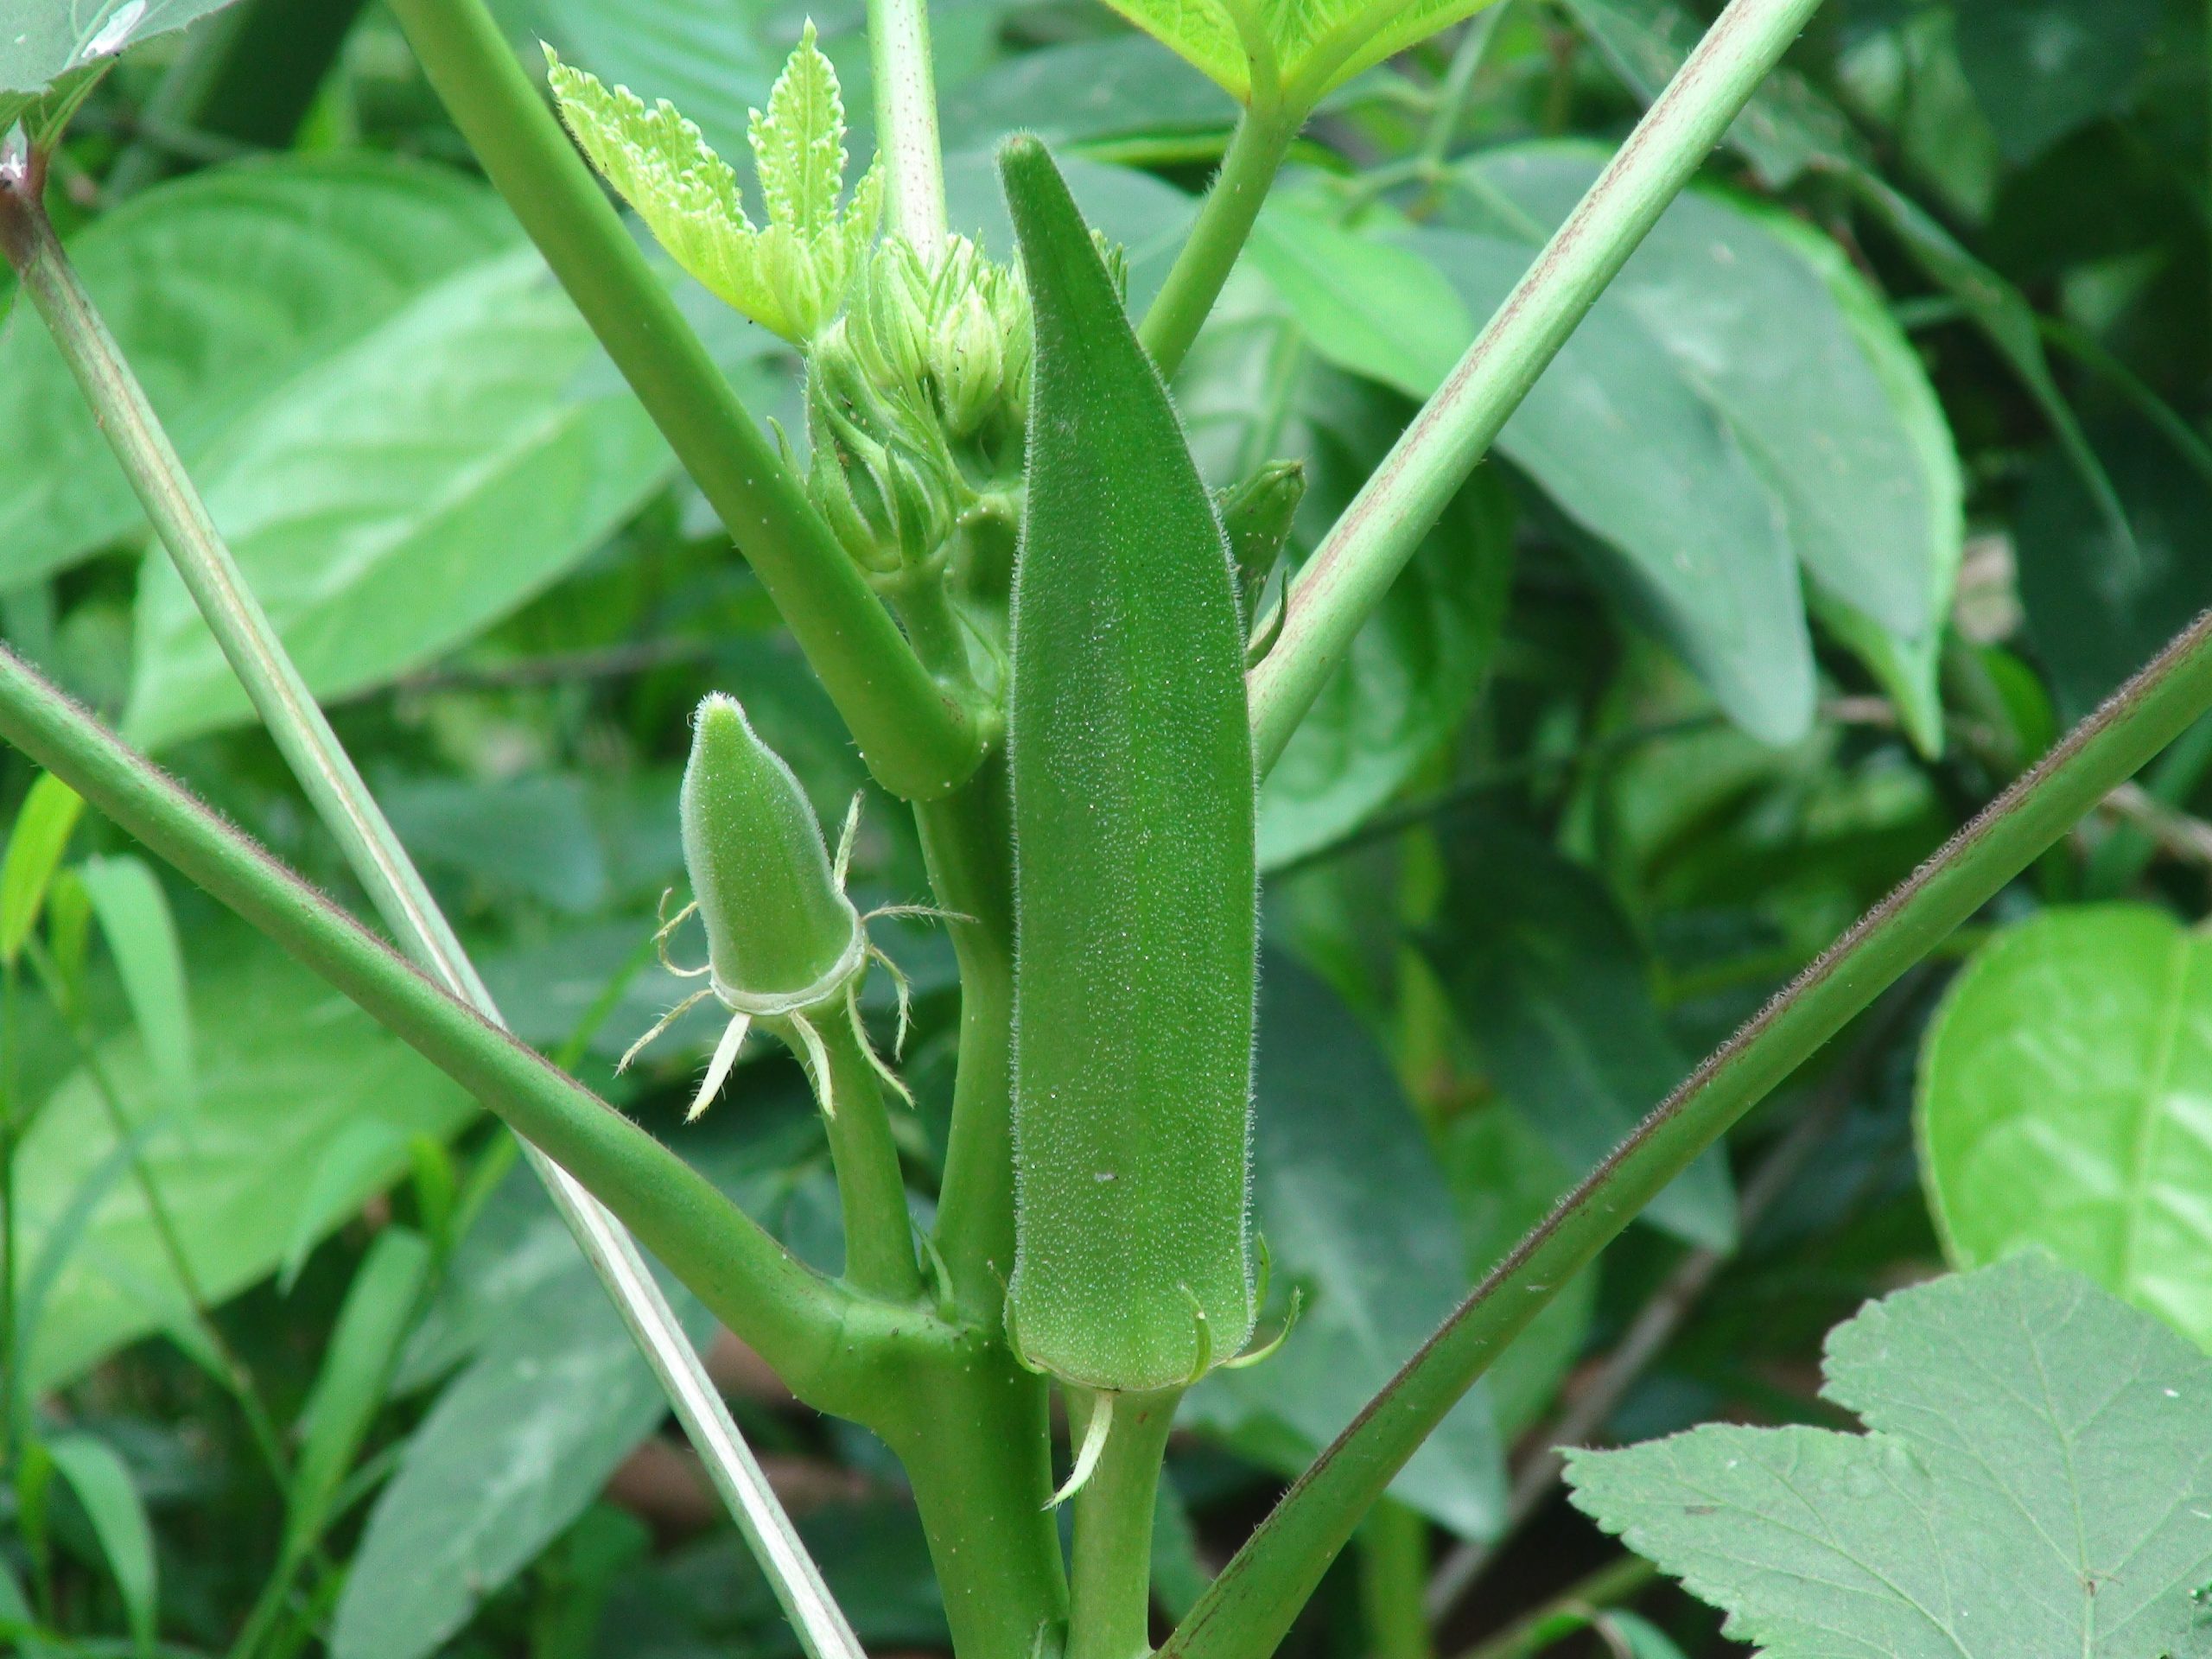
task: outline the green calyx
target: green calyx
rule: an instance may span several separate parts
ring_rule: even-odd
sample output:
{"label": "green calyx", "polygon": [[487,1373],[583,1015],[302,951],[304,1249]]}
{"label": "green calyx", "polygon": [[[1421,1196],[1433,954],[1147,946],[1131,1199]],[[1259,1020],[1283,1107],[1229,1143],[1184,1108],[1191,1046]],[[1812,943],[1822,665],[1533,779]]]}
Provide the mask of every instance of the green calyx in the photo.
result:
{"label": "green calyx", "polygon": [[[902,1043],[908,998],[906,977],[868,938],[865,921],[843,892],[858,798],[834,864],[810,804],[788,765],[759,738],[735,698],[713,693],[695,715],[693,745],[679,796],[681,836],[694,899],[660,931],[664,963],[679,976],[708,979],[708,986],[681,1002],[623,1056],[623,1067],[677,1019],[711,995],[731,1015],[690,1113],[695,1118],[720,1091],[754,1021],[783,1036],[806,1062],[825,1114],[836,1113],[821,1023],[843,1018],[870,1067],[904,1098],[905,1085],[874,1052],[861,1019],[857,997],[871,962],[882,963],[899,987]],[[706,964],[684,969],[668,961],[664,940],[696,911],[709,948]]]}
{"label": "green calyx", "polygon": [[1242,611],[1249,625],[1260,594],[1288,541],[1306,486],[1305,462],[1292,459],[1265,462],[1245,479],[1216,493],[1216,508],[1228,542],[1237,580]]}
{"label": "green calyx", "polygon": [[550,86],[567,125],[599,171],[637,211],[677,263],[734,308],[803,347],[836,315],[876,232],[882,191],[880,170],[872,167],[840,206],[847,162],[844,118],[838,80],[810,22],[762,111],[753,110],[748,136],[768,223],[757,227],[745,209],[734,170],[705,141],[697,126],[663,99],[650,108],[626,86],[609,86],[546,49]]}

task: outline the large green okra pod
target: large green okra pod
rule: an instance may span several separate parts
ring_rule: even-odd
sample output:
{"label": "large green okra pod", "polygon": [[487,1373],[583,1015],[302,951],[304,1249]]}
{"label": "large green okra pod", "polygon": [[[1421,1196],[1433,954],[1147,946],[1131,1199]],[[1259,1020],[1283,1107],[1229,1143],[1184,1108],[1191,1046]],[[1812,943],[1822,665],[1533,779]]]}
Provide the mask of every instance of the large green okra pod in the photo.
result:
{"label": "large green okra pod", "polygon": [[1028,442],[1028,512],[1014,586],[1010,743],[1016,859],[1015,1107],[1018,1235],[1008,1325],[1025,1358],[1071,1383],[1117,1393],[1174,1388],[1238,1352],[1254,1322],[1248,1194],[1256,925],[1255,787],[1235,577],[1224,534],[1160,378],[1135,340],[1109,272],[1049,156],[1035,140],[1014,140],[1001,162],[1033,309],[1036,356]]}

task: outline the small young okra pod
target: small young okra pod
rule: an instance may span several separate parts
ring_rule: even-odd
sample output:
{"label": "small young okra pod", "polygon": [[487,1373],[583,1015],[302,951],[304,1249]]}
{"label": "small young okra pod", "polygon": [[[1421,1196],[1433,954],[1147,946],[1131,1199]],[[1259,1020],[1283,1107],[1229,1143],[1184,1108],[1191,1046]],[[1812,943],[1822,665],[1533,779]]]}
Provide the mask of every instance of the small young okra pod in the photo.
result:
{"label": "small young okra pod", "polygon": [[860,1049],[880,1076],[904,1097],[905,1086],[868,1046],[857,998],[871,960],[883,963],[899,986],[903,1040],[907,992],[905,976],[868,938],[866,923],[844,893],[846,867],[857,819],[858,798],[834,862],[810,802],[789,766],[757,736],[737,700],[717,693],[703,700],[694,719],[693,745],[678,798],[682,844],[694,895],[692,903],[661,929],[662,940],[696,909],[706,935],[709,959],[699,968],[671,969],[685,977],[707,977],[708,988],[683,1001],[623,1056],[622,1066],[683,1014],[711,995],[731,1014],[690,1110],[696,1117],[719,1091],[755,1020],[786,1039],[806,1061],[824,1112],[835,1116],[829,1063],[820,1030],[825,1020],[847,1020]]}
{"label": "small young okra pod", "polygon": [[1018,1248],[1009,1291],[1008,1331],[1026,1360],[1069,1382],[1115,1394],[1176,1388],[1238,1353],[1254,1324],[1249,1171],[1256,927],[1255,785],[1235,577],[1224,534],[1163,385],[1129,327],[1110,272],[1042,145],[1017,138],[1001,156],[1035,321],[1027,522],[1014,583],[1010,743],[1016,862],[1015,1105]]}

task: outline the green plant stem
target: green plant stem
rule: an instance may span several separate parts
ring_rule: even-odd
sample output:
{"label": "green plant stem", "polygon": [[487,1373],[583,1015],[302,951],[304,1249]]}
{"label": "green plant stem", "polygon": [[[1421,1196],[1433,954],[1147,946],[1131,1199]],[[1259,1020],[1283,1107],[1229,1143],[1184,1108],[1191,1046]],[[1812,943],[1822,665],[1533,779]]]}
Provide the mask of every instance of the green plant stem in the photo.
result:
{"label": "green plant stem", "polygon": [[392,8],[430,81],[497,187],[757,574],[884,787],[907,799],[930,799],[950,791],[979,764],[984,742],[969,709],[931,679],[885,609],[728,385],[507,45],[482,0],[394,0]]}
{"label": "green plant stem", "polygon": [[0,648],[0,734],[370,1014],[592,1189],[722,1319],[754,1345],[804,1399],[851,1416],[868,1395],[863,1378],[876,1350],[899,1338],[925,1338],[918,1318],[881,1307],[808,1269],[682,1160],[595,1096],[411,967],[346,913],[213,814],[14,656]]}
{"label": "green plant stem", "polygon": [[[293,771],[396,936],[449,992],[495,1024],[499,1017],[487,990],[248,588],[137,380],[69,263],[41,203],[43,162],[37,156],[20,190],[0,189],[0,250],[16,267],[199,608]],[[810,1652],[818,1659],[857,1659],[859,1646],[629,1235],[575,1176],[547,1155],[558,1148],[531,1146],[528,1157],[643,1352]]]}
{"label": "green plant stem", "polygon": [[1700,164],[1819,3],[1819,0],[1732,0],[1490,321],[1328,533],[1294,586],[1280,638],[1250,677],[1255,749],[1262,774],[1272,766],[1358,631],[1511,414],[1611,280]]}
{"label": "green plant stem", "polygon": [[1004,757],[999,753],[954,797],[917,809],[917,820],[938,903],[961,918],[948,924],[960,971],[961,1013],[954,1101],[934,1239],[963,1314],[988,1329],[997,1325],[1014,1254],[1014,1173],[1011,1088],[1014,935],[1008,783]]}
{"label": "green plant stem", "polygon": [[839,1192],[846,1251],[846,1278],[858,1290],[893,1301],[912,1302],[922,1290],[899,1153],[892,1137],[882,1086],[849,1021],[833,1016],[823,1021],[818,1031],[828,1057],[835,1112],[825,1119]]}
{"label": "green plant stem", "polygon": [[1270,185],[1303,121],[1303,113],[1255,99],[1240,118],[1197,219],[1139,327],[1140,339],[1164,378],[1172,380],[1223,289],[1264,204]]}
{"label": "green plant stem", "polygon": [[1460,1655],[1459,1659],[1527,1659],[1547,1649],[1556,1638],[1550,1632],[1554,1621],[1565,1615],[1588,1615],[1629,1600],[1658,1576],[1658,1568],[1635,1554],[1624,1554],[1605,1567],[1594,1571],[1516,1622],[1505,1630]]}
{"label": "green plant stem", "polygon": [[[1151,1545],[1159,1483],[1174,1411],[1184,1390],[1179,1388],[1144,1395],[1125,1394],[1113,1397],[1109,1431],[1096,1468],[1074,1497],[1074,1530],[1071,1578],[1071,1619],[1066,1659],[1143,1659],[1149,1652]],[[1101,1397],[1093,1396],[1092,1410],[1100,1409]]]}
{"label": "green plant stem", "polygon": [[0,1471],[12,1482],[17,1471],[16,1459],[22,1447],[18,1405],[24,1356],[17,1324],[21,1233],[16,1167],[21,1137],[17,964],[11,959],[0,965]]}
{"label": "green plant stem", "polygon": [[1273,1650],[1367,1508],[1470,1386],[1557,1293],[1675,1176],[1821,1046],[2212,705],[2212,613],[2188,631],[1862,920],[1690,1077],[1480,1285],[1297,1482],[1217,1580],[1161,1652],[1176,1659],[1257,1659]]}
{"label": "green plant stem", "polygon": [[1429,1527],[1424,1516],[1408,1506],[1386,1497],[1376,1503],[1362,1525],[1357,1541],[1361,1598],[1368,1654],[1374,1659],[1433,1659],[1435,1650],[1424,1608],[1429,1560]]}
{"label": "green plant stem", "polygon": [[879,153],[887,161],[887,223],[928,258],[944,244],[947,226],[927,0],[869,0],[868,31],[870,45]]}

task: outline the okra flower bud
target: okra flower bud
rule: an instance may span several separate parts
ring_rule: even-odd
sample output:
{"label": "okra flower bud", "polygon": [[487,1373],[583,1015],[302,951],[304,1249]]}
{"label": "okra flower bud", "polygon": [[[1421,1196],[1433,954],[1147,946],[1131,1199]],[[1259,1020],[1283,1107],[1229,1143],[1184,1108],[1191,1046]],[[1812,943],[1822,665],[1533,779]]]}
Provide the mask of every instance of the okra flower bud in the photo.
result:
{"label": "okra flower bud", "polygon": [[905,1098],[905,1086],[873,1052],[861,1020],[857,998],[871,960],[884,963],[899,987],[902,1043],[908,989],[904,975],[868,941],[865,922],[843,891],[859,800],[857,797],[834,861],[803,789],[787,765],[758,737],[735,699],[718,694],[705,698],[695,716],[693,744],[679,797],[681,838],[694,899],[658,935],[662,941],[696,910],[708,940],[709,962],[695,969],[669,968],[682,976],[708,978],[708,988],[683,1001],[623,1056],[622,1066],[689,1009],[711,996],[731,1015],[690,1112],[696,1118],[725,1083],[753,1022],[760,1020],[785,1037],[806,1061],[825,1114],[835,1115],[827,1057],[818,1029],[823,1019],[845,1018],[872,1065]]}

